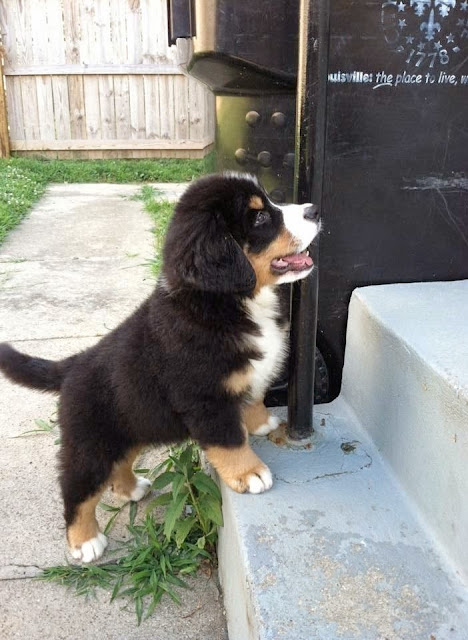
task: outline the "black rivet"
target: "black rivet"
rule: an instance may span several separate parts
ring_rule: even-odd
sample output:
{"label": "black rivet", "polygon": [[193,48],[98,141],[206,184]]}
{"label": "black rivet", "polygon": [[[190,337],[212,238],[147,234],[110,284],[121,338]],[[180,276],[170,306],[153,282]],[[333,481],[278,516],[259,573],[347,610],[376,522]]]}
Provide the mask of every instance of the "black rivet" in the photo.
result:
{"label": "black rivet", "polygon": [[258,154],[257,159],[260,165],[264,167],[268,167],[271,166],[271,154],[267,151],[262,151]]}
{"label": "black rivet", "polygon": [[256,111],[253,110],[248,112],[245,117],[246,122],[249,126],[254,127],[260,122],[261,118],[260,114]]}
{"label": "black rivet", "polygon": [[277,188],[270,192],[270,195],[272,199],[272,200],[278,203],[284,203],[286,198],[285,197],[285,192],[281,189]]}
{"label": "black rivet", "polygon": [[286,153],[283,159],[283,165],[290,168],[294,168],[295,160],[295,154],[293,153]]}
{"label": "black rivet", "polygon": [[271,124],[277,128],[285,128],[287,119],[285,114],[281,112],[277,112],[273,113],[271,117]]}

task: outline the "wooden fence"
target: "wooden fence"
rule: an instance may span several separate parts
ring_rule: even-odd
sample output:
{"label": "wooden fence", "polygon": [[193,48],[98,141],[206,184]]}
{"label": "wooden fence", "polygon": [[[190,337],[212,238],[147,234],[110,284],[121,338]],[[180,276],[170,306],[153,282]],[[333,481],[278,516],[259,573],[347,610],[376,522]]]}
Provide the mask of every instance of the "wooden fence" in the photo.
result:
{"label": "wooden fence", "polygon": [[[182,74],[178,67],[176,47],[168,47],[166,0],[0,0],[0,29],[3,47],[5,92],[11,151],[18,155],[39,155],[53,157],[201,157],[210,150],[214,137],[214,98],[204,85]],[[2,116],[0,94],[0,134]]]}

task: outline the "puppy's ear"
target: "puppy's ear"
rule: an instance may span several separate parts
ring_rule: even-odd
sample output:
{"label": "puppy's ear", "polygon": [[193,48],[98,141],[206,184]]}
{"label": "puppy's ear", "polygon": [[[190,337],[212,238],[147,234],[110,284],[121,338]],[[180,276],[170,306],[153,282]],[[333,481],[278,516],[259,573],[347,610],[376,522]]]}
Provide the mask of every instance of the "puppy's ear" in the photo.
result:
{"label": "puppy's ear", "polygon": [[253,268],[241,248],[227,228],[221,216],[215,214],[204,220],[193,220],[190,230],[184,224],[185,234],[182,228],[177,228],[177,221],[173,221],[166,240],[164,262],[169,272],[176,273],[177,279],[198,289],[216,293],[248,294],[255,288],[256,276]]}

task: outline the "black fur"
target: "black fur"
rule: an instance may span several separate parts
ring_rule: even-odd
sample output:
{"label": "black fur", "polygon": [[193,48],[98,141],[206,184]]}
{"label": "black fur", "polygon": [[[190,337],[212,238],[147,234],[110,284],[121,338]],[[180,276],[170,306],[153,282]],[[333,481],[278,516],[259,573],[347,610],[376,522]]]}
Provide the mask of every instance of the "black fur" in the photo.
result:
{"label": "black fur", "polygon": [[210,176],[195,183],[186,191],[176,208],[167,236],[162,277],[154,292],[131,316],[94,346],[81,353],[57,363],[23,355],[6,345],[0,346],[0,369],[15,382],[47,391],[60,391],[59,418],[62,435],[60,476],[67,524],[73,521],[77,505],[96,492],[108,479],[114,463],[124,458],[129,449],[137,445],[178,442],[190,436],[203,445],[238,446],[244,442],[240,413],[243,397],[228,393],[222,383],[226,377],[261,355],[246,346],[244,336],[258,334],[260,328],[247,316],[245,298],[251,295],[256,283],[255,273],[244,252],[246,246],[258,253],[276,237],[282,225],[282,214],[270,204],[271,222],[258,228],[254,224],[256,212],[249,209],[249,200],[254,195],[264,196],[262,189],[250,180]]}
{"label": "black fur", "polygon": [[14,382],[28,387],[45,391],[60,391],[61,386],[63,379],[75,360],[74,356],[59,362],[55,362],[48,360],[29,356],[19,352],[8,344],[4,343],[0,345],[0,368],[7,377]]}

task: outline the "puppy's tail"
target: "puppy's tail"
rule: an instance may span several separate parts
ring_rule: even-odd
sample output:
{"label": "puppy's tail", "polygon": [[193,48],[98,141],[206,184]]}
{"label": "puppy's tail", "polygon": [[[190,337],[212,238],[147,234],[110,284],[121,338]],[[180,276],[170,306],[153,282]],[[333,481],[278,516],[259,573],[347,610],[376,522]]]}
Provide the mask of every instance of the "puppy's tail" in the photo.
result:
{"label": "puppy's tail", "polygon": [[0,345],[0,370],[13,382],[32,388],[50,392],[59,391],[66,373],[69,369],[72,361],[76,356],[58,362],[29,356],[18,351],[5,342]]}

